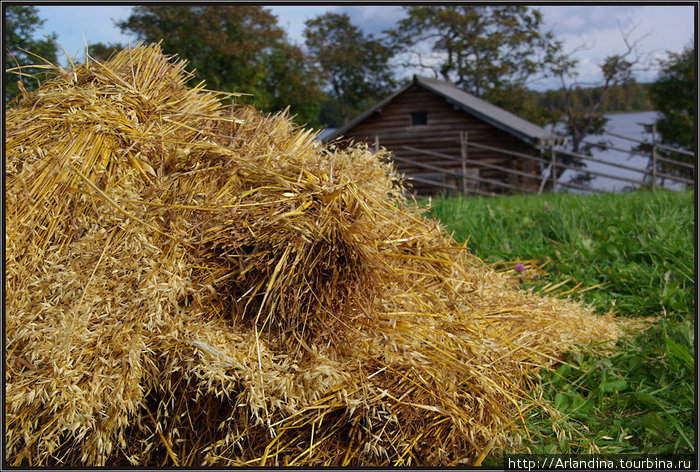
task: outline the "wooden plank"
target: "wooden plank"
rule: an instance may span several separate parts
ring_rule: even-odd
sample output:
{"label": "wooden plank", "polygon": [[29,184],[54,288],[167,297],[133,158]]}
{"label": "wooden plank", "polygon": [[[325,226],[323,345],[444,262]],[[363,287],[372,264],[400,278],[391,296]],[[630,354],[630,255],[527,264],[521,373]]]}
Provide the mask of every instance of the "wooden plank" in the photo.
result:
{"label": "wooden plank", "polygon": [[683,183],[694,184],[694,180],[686,178],[669,174],[657,172],[657,177],[666,178],[664,179],[672,180]]}
{"label": "wooden plank", "polygon": [[[443,183],[438,182],[427,179],[423,179],[419,177],[408,177],[408,175],[405,179],[426,184],[430,186],[434,186],[439,187],[446,188],[457,191],[460,189],[455,185]],[[492,192],[487,192],[477,189],[469,189],[469,192],[481,195],[486,196],[494,197],[498,195]]]}
{"label": "wooden plank", "polygon": [[[692,157],[696,156],[695,155],[694,153],[676,148],[660,144],[655,145],[659,148],[667,150],[671,152],[673,152]],[[665,159],[665,160],[677,162],[673,160],[669,159]]]}
{"label": "wooden plank", "polygon": [[[646,173],[646,169],[639,169],[639,168],[616,163],[609,161],[588,156],[589,157],[582,157],[586,155],[580,155],[582,159],[584,159],[592,162],[596,162],[623,169],[634,171],[642,173]],[[611,149],[631,153],[628,151],[610,147],[607,149]]]}
{"label": "wooden plank", "polygon": [[596,190],[589,186],[581,185],[568,182],[557,181],[557,185],[562,186],[570,187],[571,188],[575,188],[583,190],[587,190],[592,192],[596,192]]}
{"label": "wooden plank", "polygon": [[[471,175],[465,177],[470,180],[487,183],[488,184],[510,189],[521,190],[528,192],[533,192],[532,189],[511,185],[498,181],[481,177],[478,177]],[[434,166],[427,164],[411,162],[412,165],[419,167],[442,172],[447,175],[459,178],[462,177],[461,173],[450,171]],[[408,161],[407,159],[396,157],[398,156],[393,156],[393,158],[402,161]],[[407,172],[406,174],[407,178],[409,175]]]}
{"label": "wooden plank", "polygon": [[[659,144],[655,144],[658,148],[662,148],[670,151],[689,156],[695,156],[695,154],[691,152],[672,147]],[[621,135],[611,132],[606,132],[605,134],[609,135],[630,141],[639,143],[644,144],[650,144],[649,142]]]}
{"label": "wooden plank", "polygon": [[461,159],[456,157],[437,152],[419,149],[409,146],[401,146],[401,149],[410,151],[416,153],[424,154],[428,155],[442,158],[447,160],[454,161],[461,163]]}
{"label": "wooden plank", "polygon": [[480,161],[472,161],[472,165],[479,166],[489,168],[502,171],[512,175],[520,176],[526,178],[530,178],[540,180],[543,178],[542,175],[535,174],[531,174],[526,172],[519,171],[515,169],[511,169],[500,166],[495,165]]}
{"label": "wooden plank", "polygon": [[416,172],[409,175],[412,177],[417,177],[425,179],[431,179],[437,181],[441,181],[445,175],[443,172]]}
{"label": "wooden plank", "polygon": [[[557,168],[561,168],[570,169],[581,173],[603,177],[609,178],[615,180],[623,181],[640,185],[646,185],[646,183],[640,180],[633,179],[614,175],[606,173],[595,171],[586,170],[580,167],[572,166],[557,162],[556,165]],[[562,153],[560,150],[558,153]]]}
{"label": "wooden plank", "polygon": [[418,177],[406,176],[406,180],[410,180],[438,187],[447,188],[453,190],[458,190],[457,186],[450,184],[448,184]]}
{"label": "wooden plank", "polygon": [[466,143],[468,136],[467,132],[461,132],[460,137],[461,164],[462,180],[462,188],[465,195],[466,195],[468,189],[467,176],[467,169],[468,153]]}
{"label": "wooden plank", "polygon": [[[347,137],[370,136],[376,134],[382,139],[424,139],[436,136],[451,137],[457,144],[459,140],[458,134],[450,127],[439,126],[433,127],[429,125],[413,126],[408,126],[404,125],[394,126],[392,123],[391,126],[377,126],[367,127],[366,131],[357,126],[343,135]],[[488,136],[478,129],[474,129],[473,132],[483,137]]]}
{"label": "wooden plank", "polygon": [[548,160],[531,155],[513,151],[510,151],[485,145],[470,142],[469,145],[475,147],[482,149],[490,150],[496,152],[532,160],[547,164],[550,162]]}
{"label": "wooden plank", "polygon": [[[521,176],[527,178],[542,179],[542,175],[534,175],[523,172],[484,162],[470,159],[470,165],[485,167],[505,172],[509,174]],[[454,158],[451,156],[443,155],[440,153],[416,149],[408,146],[402,146],[402,148],[417,152],[435,156],[461,163],[461,159]]]}
{"label": "wooden plank", "polygon": [[[691,169],[695,169],[695,165],[673,159],[669,159],[660,156],[656,156],[656,161],[662,161],[666,162]],[[605,146],[605,149],[611,149],[614,151],[624,152],[628,154],[634,154],[635,156],[644,157],[648,158],[649,156],[641,152],[635,151],[631,149],[624,149],[613,146]],[[660,144],[657,144],[656,147],[664,147]],[[586,144],[596,144],[594,143],[586,142]]]}
{"label": "wooden plank", "polygon": [[413,166],[441,172],[447,175],[452,175],[450,176],[461,178],[461,174],[457,172],[453,172],[433,165],[422,163],[415,162],[408,159],[397,156],[392,156],[392,158],[401,162],[406,162]]}
{"label": "wooden plank", "polygon": [[[657,155],[656,159],[659,161],[670,163],[670,164],[684,167],[692,169],[696,168],[695,167],[695,165],[672,159],[665,158]],[[664,147],[658,144],[657,144],[657,147]]]}

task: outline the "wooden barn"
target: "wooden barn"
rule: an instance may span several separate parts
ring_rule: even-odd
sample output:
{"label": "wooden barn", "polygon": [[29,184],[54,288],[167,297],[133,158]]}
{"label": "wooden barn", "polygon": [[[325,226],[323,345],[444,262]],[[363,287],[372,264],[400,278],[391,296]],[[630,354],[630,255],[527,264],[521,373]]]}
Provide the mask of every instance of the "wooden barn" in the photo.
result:
{"label": "wooden barn", "polygon": [[324,137],[325,142],[341,137],[350,138],[355,142],[364,141],[373,146],[380,146],[392,151],[396,166],[411,184],[415,193],[421,195],[458,192],[489,194],[519,191],[536,191],[540,185],[544,163],[541,151],[555,144],[561,144],[562,138],[507,111],[474,96],[446,82],[415,76],[411,82],[350,122]]}

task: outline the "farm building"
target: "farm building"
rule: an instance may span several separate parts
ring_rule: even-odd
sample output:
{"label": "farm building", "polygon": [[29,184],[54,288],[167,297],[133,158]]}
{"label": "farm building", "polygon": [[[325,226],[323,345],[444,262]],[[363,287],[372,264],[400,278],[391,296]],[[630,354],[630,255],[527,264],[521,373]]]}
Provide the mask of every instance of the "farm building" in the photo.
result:
{"label": "farm building", "polygon": [[[535,190],[539,188],[543,165],[541,150],[553,144],[561,144],[562,138],[507,111],[474,96],[446,82],[415,76],[412,81],[351,121],[323,138],[327,142],[342,137],[384,147],[393,153],[396,166],[406,177],[416,194],[426,195],[445,192],[466,190],[471,193],[485,194],[509,192],[516,188]],[[506,154],[489,148],[497,148],[518,154]]]}

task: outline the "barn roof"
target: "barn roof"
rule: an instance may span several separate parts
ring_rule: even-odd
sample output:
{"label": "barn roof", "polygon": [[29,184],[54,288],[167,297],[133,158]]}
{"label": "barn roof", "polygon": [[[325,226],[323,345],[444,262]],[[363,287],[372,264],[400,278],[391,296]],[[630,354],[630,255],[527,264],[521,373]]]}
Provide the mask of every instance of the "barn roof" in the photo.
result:
{"label": "barn roof", "polygon": [[399,95],[414,85],[422,87],[438,95],[465,112],[476,117],[493,126],[504,131],[525,142],[536,147],[541,147],[547,145],[555,138],[557,142],[561,142],[562,136],[553,136],[551,132],[545,129],[460,89],[453,84],[446,82],[413,75],[413,80],[396,92],[387,97],[346,124],[326,136],[324,140],[328,141],[344,134],[349,130],[372,115],[376,111],[383,107]]}

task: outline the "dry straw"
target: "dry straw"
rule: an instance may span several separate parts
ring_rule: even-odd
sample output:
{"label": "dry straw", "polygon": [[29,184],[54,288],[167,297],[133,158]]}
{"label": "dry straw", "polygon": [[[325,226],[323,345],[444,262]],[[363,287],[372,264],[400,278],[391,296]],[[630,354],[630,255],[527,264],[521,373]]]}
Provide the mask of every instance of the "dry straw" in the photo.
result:
{"label": "dry straw", "polygon": [[361,145],[325,146],[283,114],[265,116],[253,108],[223,102],[236,97],[189,86],[185,63],[163,55],[157,44],[122,50],[105,64],[92,60],[63,72],[9,108],[6,124],[6,271],[6,453],[10,464],[40,466],[72,465],[431,466],[472,463],[488,448],[508,446],[516,431],[526,431],[522,408],[535,373],[575,344],[616,338],[619,329],[609,317],[598,317],[572,302],[525,293],[452,241],[439,224],[422,216],[422,210],[404,196],[401,181],[380,150],[378,157]]}

